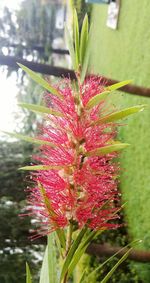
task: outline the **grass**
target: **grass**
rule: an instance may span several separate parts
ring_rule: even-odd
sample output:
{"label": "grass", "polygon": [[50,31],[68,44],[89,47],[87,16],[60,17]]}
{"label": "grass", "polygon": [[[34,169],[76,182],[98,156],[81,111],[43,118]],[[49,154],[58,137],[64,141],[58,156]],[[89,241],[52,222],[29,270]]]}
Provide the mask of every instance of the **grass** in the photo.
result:
{"label": "grass", "polygon": [[[150,87],[150,30],[149,26],[150,4],[149,0],[139,1],[135,0],[122,1],[120,13],[118,29],[113,31],[106,26],[107,12],[108,5],[93,5],[93,14],[92,12],[93,25],[91,65],[91,69],[94,73],[98,73],[114,79],[122,80],[133,79],[135,85]],[[143,239],[143,243],[140,247],[150,250],[150,178],[150,104],[150,98],[144,98],[134,95],[125,94],[117,92],[113,97],[113,103],[120,108],[126,107],[138,104],[147,104],[148,106],[144,112],[136,114],[127,120],[127,125],[120,130],[119,135],[121,140],[131,144],[129,148],[125,150],[121,157],[121,163],[122,171],[120,187],[121,188],[123,201],[127,201],[125,212],[126,218],[128,225],[128,229],[131,239]],[[138,264],[138,268],[144,283],[149,283],[150,273],[150,264]]]}

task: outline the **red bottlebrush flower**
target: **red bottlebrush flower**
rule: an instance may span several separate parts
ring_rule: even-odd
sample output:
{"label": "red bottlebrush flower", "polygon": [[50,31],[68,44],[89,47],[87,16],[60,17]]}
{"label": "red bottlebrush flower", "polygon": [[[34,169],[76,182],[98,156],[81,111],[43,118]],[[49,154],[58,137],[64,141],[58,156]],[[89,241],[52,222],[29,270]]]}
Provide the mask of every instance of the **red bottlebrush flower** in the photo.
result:
{"label": "red bottlebrush flower", "polygon": [[[103,100],[96,106],[91,109],[87,109],[87,104],[92,97],[104,91],[104,87],[101,83],[100,78],[92,78],[87,80],[80,87],[79,91],[73,90],[71,83],[68,79],[63,83],[63,87],[58,89],[61,94],[63,99],[48,93],[45,98],[47,106],[62,114],[58,116],[47,115],[40,138],[49,142],[53,145],[45,144],[40,147],[40,155],[33,157],[48,168],[44,170],[40,170],[33,174],[33,178],[36,184],[30,191],[29,200],[30,207],[35,215],[39,216],[43,225],[43,233],[66,227],[71,220],[81,228],[85,225],[92,229],[114,228],[117,226],[110,221],[117,218],[116,209],[114,205],[114,200],[118,199],[117,184],[118,166],[114,159],[117,155],[115,152],[101,155],[97,154],[97,149],[113,144],[116,133],[116,125],[113,123],[105,123],[97,124],[96,121],[110,111],[106,109],[105,101]],[[93,154],[88,153],[93,152]]]}

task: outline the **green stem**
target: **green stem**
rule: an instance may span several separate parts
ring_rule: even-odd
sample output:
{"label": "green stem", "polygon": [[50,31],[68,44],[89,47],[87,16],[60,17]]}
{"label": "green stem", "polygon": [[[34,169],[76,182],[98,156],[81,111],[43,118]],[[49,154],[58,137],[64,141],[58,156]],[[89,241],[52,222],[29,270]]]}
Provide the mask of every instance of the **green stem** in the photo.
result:
{"label": "green stem", "polygon": [[[70,249],[72,240],[73,225],[74,224],[70,223],[68,229],[67,239],[66,246],[66,257]],[[63,283],[67,283],[67,281],[68,271],[67,271],[62,282]]]}
{"label": "green stem", "polygon": [[66,255],[67,255],[71,245],[72,237],[73,226],[72,223],[70,223],[68,229],[67,239],[66,246]]}
{"label": "green stem", "polygon": [[67,277],[68,273],[65,274],[65,275],[62,283],[67,283]]}

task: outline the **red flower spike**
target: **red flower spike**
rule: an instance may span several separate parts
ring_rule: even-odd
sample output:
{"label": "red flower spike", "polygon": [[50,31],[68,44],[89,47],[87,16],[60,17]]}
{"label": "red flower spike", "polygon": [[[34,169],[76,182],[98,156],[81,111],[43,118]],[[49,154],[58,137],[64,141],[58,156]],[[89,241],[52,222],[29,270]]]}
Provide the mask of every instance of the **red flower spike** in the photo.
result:
{"label": "red flower spike", "polygon": [[117,212],[118,208],[115,208],[114,203],[119,197],[117,189],[117,177],[119,169],[118,165],[113,159],[118,155],[115,152],[101,156],[87,157],[83,153],[112,144],[116,135],[116,125],[113,123],[108,123],[91,126],[92,123],[105,114],[106,108],[104,110],[105,101],[100,102],[100,104],[87,111],[85,106],[92,97],[104,91],[104,87],[101,83],[101,78],[90,78],[85,81],[83,85],[80,85],[79,94],[74,91],[69,80],[63,81],[63,88],[58,90],[65,99],[61,99],[48,93],[45,98],[47,106],[62,113],[62,117],[58,117],[48,114],[45,121],[40,138],[48,141],[56,145],[53,148],[48,145],[42,145],[40,148],[40,155],[33,157],[43,165],[56,165],[56,170],[46,170],[38,171],[32,175],[33,179],[36,184],[34,188],[30,189],[29,200],[30,208],[40,220],[42,224],[44,234],[57,229],[66,227],[70,221],[74,221],[80,228],[86,225],[90,228],[98,230],[101,229],[115,228],[118,226],[111,221],[117,218]]}

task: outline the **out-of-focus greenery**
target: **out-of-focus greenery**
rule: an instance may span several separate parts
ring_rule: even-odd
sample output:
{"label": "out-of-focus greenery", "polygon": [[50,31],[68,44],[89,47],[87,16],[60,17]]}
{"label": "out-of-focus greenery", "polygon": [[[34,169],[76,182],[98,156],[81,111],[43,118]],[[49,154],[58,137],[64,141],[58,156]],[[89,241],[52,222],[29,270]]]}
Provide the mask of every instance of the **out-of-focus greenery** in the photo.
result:
{"label": "out-of-focus greenery", "polygon": [[86,2],[82,0],[70,0],[70,1],[72,5],[77,11],[79,22],[79,24],[80,28],[81,28],[84,17],[87,12],[88,15],[90,20],[91,14],[91,7],[93,6],[86,4],[88,3],[84,3]]}
{"label": "out-of-focus greenery", "polygon": [[[45,241],[44,237],[38,241],[34,242],[29,239],[30,231],[36,228],[29,217],[21,218],[17,214],[26,213],[24,209],[26,195],[24,191],[26,187],[32,185],[29,175],[17,170],[18,168],[29,164],[33,152],[33,148],[30,144],[19,142],[14,142],[7,137],[5,141],[0,143],[0,165],[1,169],[0,176],[0,218],[1,222],[0,235],[0,282],[5,283],[14,283],[18,282],[25,283],[25,262],[28,261],[35,281],[39,274],[41,259],[41,255]],[[17,12],[11,11],[7,8],[1,13],[0,24],[0,54],[3,54],[3,47],[8,50],[8,55],[15,56],[29,60],[29,55],[32,60],[43,62],[47,61],[51,62],[51,57],[50,50],[52,46],[52,41],[56,38],[63,35],[63,30],[55,29],[56,12],[62,5],[57,1],[25,0],[21,2],[21,7]],[[19,85],[18,102],[24,102],[36,104],[42,104],[43,91],[35,83],[24,76],[24,81],[21,81],[20,72],[18,78]],[[35,132],[39,123],[41,123],[41,117],[30,111],[24,110],[24,114],[21,119],[20,114],[15,113],[16,121],[16,130],[22,134],[31,135]],[[12,73],[10,69],[8,73]]]}
{"label": "out-of-focus greenery", "polygon": [[[91,71],[104,75],[108,77],[120,80],[133,79],[134,84],[150,87],[150,54],[149,50],[150,42],[149,24],[150,4],[149,0],[143,0],[142,2],[135,0],[122,1],[121,6],[118,26],[118,30],[112,30],[106,26],[108,5],[93,5],[93,12],[92,16],[93,28],[91,48]],[[123,201],[127,201],[125,208],[125,214],[128,227],[128,232],[131,239],[142,239],[143,243],[140,248],[150,249],[150,200],[149,196],[150,188],[150,136],[149,126],[150,122],[150,98],[146,98],[128,94],[116,92],[111,101],[120,108],[131,106],[137,104],[147,104],[148,106],[146,110],[126,120],[127,126],[121,127],[119,134],[119,138],[126,142],[132,144],[123,153],[121,157],[121,164],[122,170],[120,188],[121,188]],[[150,273],[150,264],[134,264],[138,273],[141,277],[144,283],[149,283]]]}
{"label": "out-of-focus greenery", "polygon": [[[14,283],[18,282],[23,283],[25,282],[25,262],[28,261],[33,269],[35,278],[37,278],[40,267],[41,261],[41,257],[40,255],[43,249],[41,245],[38,245],[38,242],[34,243],[29,239],[30,234],[29,231],[33,230],[30,217],[20,217],[19,214],[25,213],[25,201],[26,195],[24,191],[27,185],[26,178],[24,173],[16,170],[21,166],[29,163],[31,154],[33,150],[32,146],[29,144],[18,142],[6,142],[0,142],[0,165],[1,169],[0,176],[0,188],[1,186],[0,195],[0,221],[1,225],[0,232],[0,282],[7,283],[11,282]],[[28,180],[28,186],[32,182]]]}
{"label": "out-of-focus greenery", "polygon": [[63,29],[57,29],[56,24],[57,10],[65,7],[58,1],[49,1],[45,2],[40,0],[23,0],[20,4],[20,8],[16,11],[11,10],[7,7],[1,12],[0,25],[0,53],[3,54],[3,47],[7,48],[8,55],[14,56],[25,59],[31,59],[38,62],[51,62],[51,51],[53,40],[59,37],[63,37]]}
{"label": "out-of-focus greenery", "polygon": [[[139,275],[136,270],[135,265],[134,267],[133,261],[127,259],[121,264],[111,277],[111,279],[107,282],[112,283],[142,283],[145,282],[141,280]],[[97,243],[103,244],[107,242],[113,246],[125,246],[130,240],[127,233],[125,226],[123,226],[116,230],[110,230],[105,232],[101,234],[99,238],[94,241]],[[81,268],[82,270],[86,270],[86,273],[89,274],[108,259],[109,258],[101,255],[98,257],[93,256],[85,255],[81,263]],[[118,261],[117,257],[110,261],[102,268],[94,274],[93,273],[93,278],[91,278],[91,282],[93,283],[97,283],[101,282],[104,277],[114,266]],[[84,282],[88,283],[90,282],[86,281]]]}
{"label": "out-of-focus greenery", "polygon": [[[108,243],[112,246],[117,246],[124,247],[129,243],[131,242],[131,239],[128,233],[126,225],[121,225],[125,222],[123,218],[124,217],[124,213],[123,209],[120,213],[120,219],[118,223],[120,223],[121,224],[120,228],[119,228],[115,230],[109,230],[102,233],[99,237],[94,240],[95,243],[100,244],[104,244]],[[145,283],[145,281],[142,281],[138,273],[137,272],[134,261],[127,259],[118,267],[117,271],[115,271],[108,282],[111,283],[121,283]],[[97,256],[97,257],[85,254],[80,262],[80,266],[79,267],[76,271],[79,279],[84,270],[85,271],[87,276],[89,274],[108,259],[108,257],[101,255]],[[103,267],[96,272],[90,280],[90,282],[94,283],[98,283],[102,281],[102,280],[114,266],[118,261],[118,260],[117,256],[111,260]],[[88,279],[87,282],[84,283],[89,283]],[[85,281],[86,280],[86,276],[85,277]],[[72,282],[76,282],[76,279],[75,281]],[[136,248],[138,248],[137,245]]]}
{"label": "out-of-focus greenery", "polygon": [[[28,143],[17,141],[13,141],[6,135],[6,140],[0,142],[0,169],[1,167],[0,176],[0,221],[1,225],[0,232],[0,282],[7,283],[11,282],[14,283],[18,282],[23,283],[25,282],[25,266],[26,260],[30,264],[35,281],[38,277],[42,259],[41,253],[43,253],[43,244],[45,244],[45,238],[43,238],[39,241],[32,241],[28,238],[32,235],[30,232],[37,228],[32,222],[29,216],[21,217],[18,214],[27,213],[25,209],[26,204],[25,200],[27,195],[25,192],[26,186],[32,186],[32,182],[29,177],[29,174],[17,169],[21,167],[30,164],[31,156],[36,150],[33,151],[33,145]],[[16,112],[16,124],[17,131],[27,135],[32,135],[36,130],[38,122],[39,124],[42,118],[34,113],[24,110],[25,113],[22,116],[22,120]],[[20,86],[20,90],[18,94],[18,101],[39,104],[41,100],[41,96],[42,90],[32,81],[24,80],[24,86]],[[9,269],[9,272],[5,272]]]}

